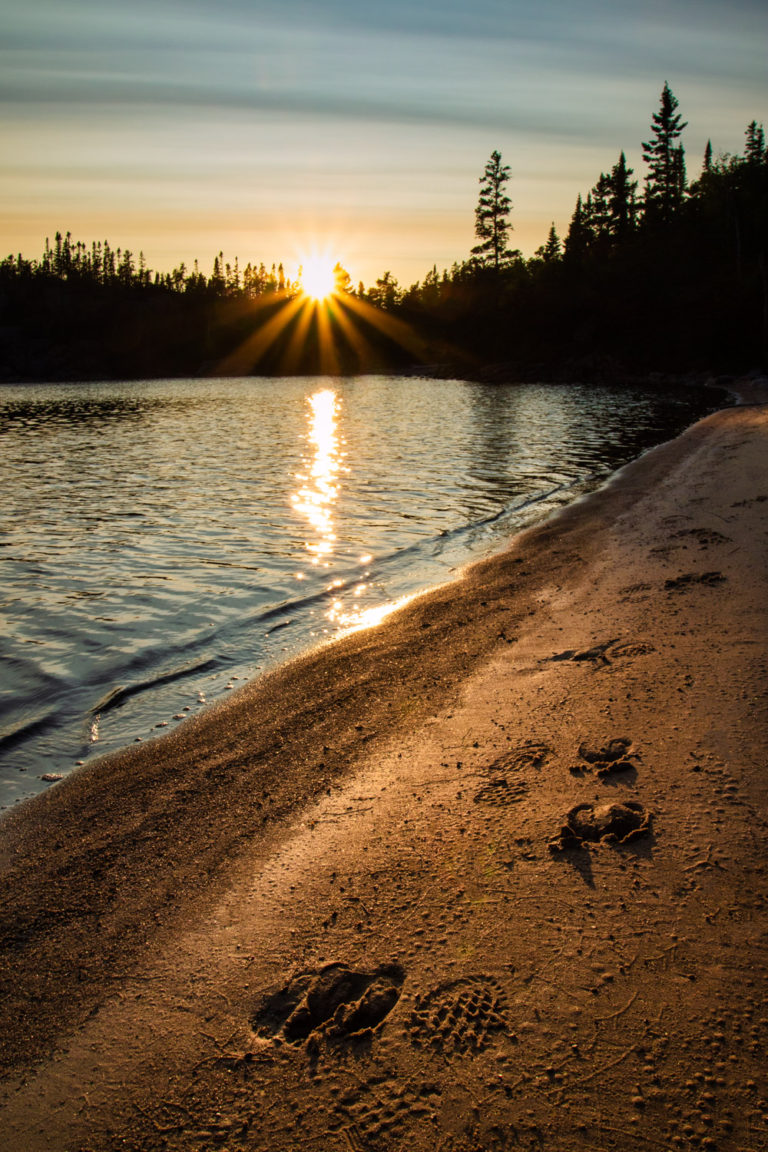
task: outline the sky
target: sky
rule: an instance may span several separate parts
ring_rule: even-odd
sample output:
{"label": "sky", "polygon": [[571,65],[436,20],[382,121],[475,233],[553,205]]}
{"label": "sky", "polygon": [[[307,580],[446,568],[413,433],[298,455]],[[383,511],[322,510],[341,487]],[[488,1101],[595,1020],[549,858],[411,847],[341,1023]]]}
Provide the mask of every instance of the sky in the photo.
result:
{"label": "sky", "polygon": [[641,150],[665,80],[680,101],[689,178],[698,174],[708,138],[716,153],[743,151],[745,125],[753,118],[768,125],[768,4],[759,0],[393,0],[41,0],[0,0],[0,252],[38,256],[57,229],[143,253],[150,268],[165,271],[196,258],[207,273],[220,249],[229,262],[283,262],[289,274],[314,251],[342,261],[354,280],[370,284],[388,270],[405,286],[470,255],[480,176],[494,148],[511,170],[512,244],[528,256],[545,241],[551,221],[564,235],[578,194],[587,192],[624,149],[637,177],[644,176]]}

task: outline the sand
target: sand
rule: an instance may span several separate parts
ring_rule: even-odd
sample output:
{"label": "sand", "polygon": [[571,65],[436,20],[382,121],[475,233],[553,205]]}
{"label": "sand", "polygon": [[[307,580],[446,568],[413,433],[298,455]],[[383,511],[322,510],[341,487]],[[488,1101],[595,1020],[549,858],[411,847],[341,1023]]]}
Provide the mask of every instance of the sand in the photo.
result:
{"label": "sand", "polygon": [[0,982],[0,1146],[24,1152],[178,1149],[494,1152],[509,1149],[767,1149],[768,807],[768,408],[758,388],[748,404],[715,414],[623,470],[607,487],[512,541],[509,551],[411,604],[382,625],[296,662],[163,738],[76,774],[5,817],[0,827]]}

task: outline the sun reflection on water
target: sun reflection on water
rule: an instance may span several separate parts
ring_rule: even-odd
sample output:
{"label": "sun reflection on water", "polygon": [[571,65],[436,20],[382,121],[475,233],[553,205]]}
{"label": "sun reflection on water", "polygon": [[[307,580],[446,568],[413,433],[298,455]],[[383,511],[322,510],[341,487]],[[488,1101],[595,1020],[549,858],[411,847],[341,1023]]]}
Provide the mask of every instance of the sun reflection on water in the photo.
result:
{"label": "sun reflection on water", "polygon": [[[340,474],[346,471],[344,441],[339,428],[341,401],[332,389],[323,389],[307,398],[308,443],[312,451],[305,461],[306,471],[295,476],[302,486],[290,497],[294,510],[307,521],[315,536],[304,544],[312,564],[324,568],[331,568],[338,547],[334,521],[334,507],[340,495]],[[364,570],[357,579],[331,578],[324,590],[335,595],[324,614],[329,623],[342,632],[355,631],[377,625],[412,597],[407,596],[395,602],[364,606],[359,600],[372,592],[375,586],[368,581],[370,574],[367,567],[374,558],[370,552],[357,557],[357,562]],[[296,578],[303,578],[304,574],[297,571]]]}
{"label": "sun reflection on water", "polygon": [[333,505],[337,499],[339,490],[338,479],[344,455],[341,449],[338,428],[339,399],[334,391],[326,389],[309,396],[309,441],[315,450],[307,474],[298,474],[297,479],[303,482],[301,487],[291,498],[295,510],[306,519],[317,535],[316,539],[306,543],[312,564],[330,566],[327,558],[333,553],[336,537],[333,520]]}

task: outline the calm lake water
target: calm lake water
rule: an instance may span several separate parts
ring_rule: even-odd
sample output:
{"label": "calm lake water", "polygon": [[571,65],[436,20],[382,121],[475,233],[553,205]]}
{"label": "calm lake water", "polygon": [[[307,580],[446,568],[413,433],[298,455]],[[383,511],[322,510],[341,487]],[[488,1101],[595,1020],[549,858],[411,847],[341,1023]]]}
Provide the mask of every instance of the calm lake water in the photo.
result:
{"label": "calm lake water", "polygon": [[512,534],[590,489],[645,448],[669,438],[714,405],[712,398],[572,386],[498,386],[385,377],[189,380],[96,384],[0,387],[0,448],[2,459],[0,754],[0,806],[50,787],[40,776],[68,772],[78,762],[161,732],[258,672],[348,628],[378,621],[401,598],[446,579],[468,560],[499,549]]}

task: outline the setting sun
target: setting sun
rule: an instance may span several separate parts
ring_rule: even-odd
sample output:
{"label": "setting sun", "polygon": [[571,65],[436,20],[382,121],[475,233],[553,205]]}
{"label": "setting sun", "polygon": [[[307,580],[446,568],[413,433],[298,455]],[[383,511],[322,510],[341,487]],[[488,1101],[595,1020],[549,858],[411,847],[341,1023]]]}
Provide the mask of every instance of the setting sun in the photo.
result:
{"label": "setting sun", "polygon": [[324,300],[333,293],[335,286],[335,277],[333,265],[329,259],[322,257],[313,257],[306,260],[303,266],[300,279],[304,293],[308,296],[318,301]]}

